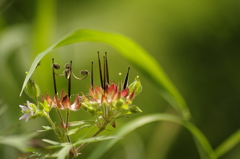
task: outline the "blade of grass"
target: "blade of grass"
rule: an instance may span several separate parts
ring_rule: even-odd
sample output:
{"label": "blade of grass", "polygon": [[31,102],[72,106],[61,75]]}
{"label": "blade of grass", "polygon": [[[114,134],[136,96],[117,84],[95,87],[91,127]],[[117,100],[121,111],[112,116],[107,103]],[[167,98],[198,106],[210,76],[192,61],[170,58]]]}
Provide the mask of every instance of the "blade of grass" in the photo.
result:
{"label": "blade of grass", "polygon": [[96,136],[98,137],[93,137],[85,139],[81,139],[77,140],[74,144],[75,146],[78,145],[82,144],[83,143],[89,143],[102,141],[106,140],[117,139],[121,139],[121,137],[115,136]]}
{"label": "blade of grass", "polygon": [[230,150],[235,146],[240,143],[240,129],[237,131],[229,137],[220,145],[215,149],[215,154],[216,152],[217,157],[220,157],[226,153]]}
{"label": "blade of grass", "polygon": [[[209,159],[217,159],[217,158],[211,146],[206,138],[198,128],[188,121],[184,120],[183,119],[173,115],[167,114],[150,114],[152,115],[148,115],[137,118],[129,122],[122,127],[122,128],[114,135],[123,137],[124,136],[136,129],[149,123],[157,121],[168,121],[176,123],[181,125],[188,129],[191,133],[198,141],[207,155]],[[102,142],[90,155],[87,159],[98,159],[118,141],[118,139],[114,139],[104,142]]]}
{"label": "blade of grass", "polygon": [[30,147],[29,146],[30,139],[34,137],[35,135],[36,137],[36,133],[31,133],[33,134],[16,135],[4,136],[0,136],[0,144],[3,144],[11,146],[23,152]]}
{"label": "blade of grass", "polygon": [[58,42],[47,49],[43,52],[37,55],[32,64],[23,84],[22,89],[20,95],[21,95],[25,86],[27,82],[30,78],[34,71],[39,61],[47,54],[56,48],[74,43],[88,41],[97,42],[101,42],[106,43],[113,47],[132,64],[141,72],[156,86],[157,86],[162,94],[180,114],[186,119],[190,119],[190,113],[188,108],[182,96],[171,82],[161,67],[155,59],[151,56],[142,48],[134,42],[128,38],[124,36],[117,34],[103,32],[91,30],[84,29],[80,29],[71,33]]}

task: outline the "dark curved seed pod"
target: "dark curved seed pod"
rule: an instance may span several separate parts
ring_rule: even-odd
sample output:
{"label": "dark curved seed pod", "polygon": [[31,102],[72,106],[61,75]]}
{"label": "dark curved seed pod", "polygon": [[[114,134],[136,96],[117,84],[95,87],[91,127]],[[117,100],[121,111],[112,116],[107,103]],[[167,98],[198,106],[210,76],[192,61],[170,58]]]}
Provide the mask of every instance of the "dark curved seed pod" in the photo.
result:
{"label": "dark curved seed pod", "polygon": [[80,72],[81,76],[82,74],[83,76],[88,75],[88,71],[86,70],[81,70]]}
{"label": "dark curved seed pod", "polygon": [[55,63],[52,65],[54,69],[60,69],[60,65],[56,63]]}

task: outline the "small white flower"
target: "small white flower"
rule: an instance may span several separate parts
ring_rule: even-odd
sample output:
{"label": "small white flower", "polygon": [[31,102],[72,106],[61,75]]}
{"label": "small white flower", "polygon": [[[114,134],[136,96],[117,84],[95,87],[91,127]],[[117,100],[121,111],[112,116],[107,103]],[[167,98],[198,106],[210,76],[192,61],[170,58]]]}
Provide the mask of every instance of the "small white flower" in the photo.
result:
{"label": "small white flower", "polygon": [[30,117],[34,114],[34,110],[33,109],[30,105],[31,104],[28,100],[27,102],[27,106],[19,105],[19,107],[23,110],[21,111],[25,114],[18,119],[21,120],[26,119],[26,123],[28,121]]}

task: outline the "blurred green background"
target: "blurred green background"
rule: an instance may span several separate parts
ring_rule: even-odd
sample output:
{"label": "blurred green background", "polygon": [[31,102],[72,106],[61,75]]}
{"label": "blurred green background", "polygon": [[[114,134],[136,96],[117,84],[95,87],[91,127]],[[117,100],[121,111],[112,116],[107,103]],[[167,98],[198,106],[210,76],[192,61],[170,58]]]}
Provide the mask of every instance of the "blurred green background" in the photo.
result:
{"label": "blurred green background", "polygon": [[[0,106],[8,105],[8,109],[0,119],[0,129],[4,129],[12,125],[16,125],[16,130],[11,134],[20,134],[32,132],[47,123],[43,117],[26,123],[17,119],[22,115],[18,105],[30,99],[24,94],[19,98],[19,94],[25,77],[25,71],[27,71],[36,55],[44,50],[70,32],[79,28],[93,29],[122,34],[132,39],[139,44],[153,56],[162,66],[169,77],[184,97],[190,109],[195,125],[206,135],[214,149],[239,128],[240,120],[240,75],[239,71],[240,65],[240,19],[239,0],[173,0],[169,1],[165,0],[105,0],[101,1],[95,0],[34,0],[0,0]],[[73,68],[75,72],[85,69],[90,69],[91,61],[97,62],[97,51],[108,52],[111,79],[116,81],[119,72],[125,73],[129,65],[131,68],[130,81],[134,80],[135,76],[140,75],[144,91],[133,102],[142,109],[143,113],[129,116],[131,118],[118,120],[117,129],[121,129],[122,125],[136,117],[151,113],[162,112],[177,114],[170,105],[160,95],[153,85],[112,48],[104,44],[84,42],[79,44],[75,44],[58,49],[42,59],[40,66],[35,71],[33,78],[39,85],[43,95],[48,94],[53,95],[53,89],[51,71],[51,58],[54,57],[56,62],[63,65],[73,59]],[[102,158],[117,159],[193,159],[200,158],[191,134],[184,128],[169,122],[160,122],[146,125],[131,133],[108,151]],[[17,158],[21,153],[11,147],[0,145],[0,158]],[[86,93],[90,85],[89,78],[83,81],[73,81],[73,93],[82,92]],[[220,159],[236,159],[240,154],[240,146],[238,145]],[[72,114],[71,118],[74,120],[91,119],[87,113],[81,110]],[[98,143],[93,143],[83,149],[83,154],[78,158],[86,158]],[[65,87],[66,81],[58,79],[58,90]],[[46,138],[50,134],[42,133],[40,137]],[[111,129],[109,134],[114,134],[117,130]]]}

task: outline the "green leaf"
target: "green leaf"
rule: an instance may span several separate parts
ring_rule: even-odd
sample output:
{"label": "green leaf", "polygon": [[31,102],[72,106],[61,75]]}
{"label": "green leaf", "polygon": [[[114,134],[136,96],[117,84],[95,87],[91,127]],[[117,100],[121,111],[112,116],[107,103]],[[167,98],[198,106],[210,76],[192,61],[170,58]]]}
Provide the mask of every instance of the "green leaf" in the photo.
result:
{"label": "green leaf", "polygon": [[70,150],[71,150],[73,146],[71,145],[67,145],[61,149],[58,153],[56,157],[58,158],[56,159],[65,159],[67,155],[68,155]]}
{"label": "green leaf", "polygon": [[17,135],[4,136],[0,136],[0,144],[3,144],[11,146],[21,151],[25,151],[28,147],[29,149],[29,144],[28,146],[29,141],[32,137],[36,136],[36,133],[32,133],[32,134],[21,135],[15,136]]}
{"label": "green leaf", "polygon": [[235,146],[240,143],[240,130],[237,131],[232,135],[225,140],[222,144],[215,149],[215,154],[216,152],[217,157],[220,157],[231,149]]}
{"label": "green leaf", "polygon": [[48,126],[41,126],[45,129],[43,130],[37,130],[37,132],[43,132],[51,130],[53,130],[53,128]]}
{"label": "green leaf", "polygon": [[42,154],[39,152],[32,152],[33,154],[29,156],[24,158],[25,159],[29,159],[39,157],[41,157]]}
{"label": "green leaf", "polygon": [[46,142],[53,145],[60,145],[60,143],[58,142],[46,139],[42,139],[42,141]]}
{"label": "green leaf", "polygon": [[85,139],[81,139],[77,140],[74,144],[75,146],[78,145],[85,143],[97,142],[106,140],[117,139],[121,139],[121,137],[115,136],[96,136],[98,137],[93,137]]}
{"label": "green leaf", "polygon": [[184,100],[181,95],[175,87],[171,82],[157,61],[151,56],[142,48],[137,44],[128,38],[122,35],[116,34],[97,31],[84,29],[80,29],[71,33],[41,53],[37,55],[32,64],[30,70],[29,70],[24,82],[20,94],[21,95],[23,90],[34,71],[40,60],[47,54],[53,50],[60,47],[74,43],[90,41],[95,42],[99,42],[106,43],[118,50],[121,55],[125,58],[149,79],[160,91],[165,99],[170,102],[175,109],[187,119],[190,118],[190,113],[188,108]]}
{"label": "green leaf", "polygon": [[68,135],[70,136],[75,134],[79,132],[78,131],[86,127],[92,126],[89,124],[87,124],[82,126],[69,130],[67,134]]}
{"label": "green leaf", "polygon": [[72,127],[76,126],[85,125],[91,125],[95,123],[95,121],[91,120],[83,120],[81,121],[73,121],[68,123],[68,126]]}
{"label": "green leaf", "polygon": [[[198,128],[188,121],[184,120],[183,119],[173,115],[165,114],[150,114],[152,115],[148,115],[137,118],[129,122],[122,127],[115,135],[118,136],[124,136],[136,129],[149,123],[157,121],[168,121],[176,123],[181,125],[188,129],[200,144],[200,145],[208,156],[209,159],[217,159],[217,158],[211,146],[206,138]],[[118,141],[118,139],[114,139],[112,140],[103,142],[94,150],[92,152],[88,158],[86,159],[95,159],[99,158],[108,150]]]}

